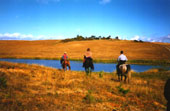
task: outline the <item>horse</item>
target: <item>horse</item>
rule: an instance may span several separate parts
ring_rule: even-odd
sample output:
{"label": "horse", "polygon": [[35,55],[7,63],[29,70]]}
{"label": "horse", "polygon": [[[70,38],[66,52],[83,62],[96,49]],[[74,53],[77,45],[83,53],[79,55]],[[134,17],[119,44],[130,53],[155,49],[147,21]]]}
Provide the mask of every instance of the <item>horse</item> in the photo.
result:
{"label": "horse", "polygon": [[67,69],[68,66],[70,71],[71,70],[70,61],[68,60],[61,60],[61,64],[64,71],[68,70]]}
{"label": "horse", "polygon": [[83,66],[85,69],[85,71],[87,75],[91,73],[92,71],[93,69],[94,71],[93,59],[91,58],[85,58],[85,61],[83,62]]}
{"label": "horse", "polygon": [[[130,65],[124,64],[122,64],[118,67],[120,71],[120,73],[118,73],[118,80],[121,81],[122,81],[124,75],[124,81],[125,83],[127,78],[128,80],[128,84],[130,82],[131,74]],[[120,78],[121,75],[121,80]]]}

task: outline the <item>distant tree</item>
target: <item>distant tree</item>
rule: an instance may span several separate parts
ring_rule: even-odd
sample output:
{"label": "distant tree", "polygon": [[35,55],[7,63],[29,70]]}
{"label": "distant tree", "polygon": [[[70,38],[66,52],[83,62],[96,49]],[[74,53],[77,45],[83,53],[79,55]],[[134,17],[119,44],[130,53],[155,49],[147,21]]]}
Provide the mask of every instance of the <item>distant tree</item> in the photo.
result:
{"label": "distant tree", "polygon": [[91,39],[95,39],[97,37],[93,35],[89,38]]}
{"label": "distant tree", "polygon": [[80,35],[77,35],[76,39],[79,40],[84,40],[84,37]]}
{"label": "distant tree", "polygon": [[111,39],[111,38],[110,34],[106,39]]}
{"label": "distant tree", "polygon": [[119,40],[119,37],[117,36],[114,38],[117,40]]}
{"label": "distant tree", "polygon": [[103,37],[100,36],[97,38],[101,39]]}
{"label": "distant tree", "polygon": [[144,42],[141,40],[139,40],[139,42]]}
{"label": "distant tree", "polygon": [[141,40],[132,40],[135,42],[139,42],[143,43],[143,41]]}
{"label": "distant tree", "polygon": [[134,40],[134,42],[138,42],[138,40]]}

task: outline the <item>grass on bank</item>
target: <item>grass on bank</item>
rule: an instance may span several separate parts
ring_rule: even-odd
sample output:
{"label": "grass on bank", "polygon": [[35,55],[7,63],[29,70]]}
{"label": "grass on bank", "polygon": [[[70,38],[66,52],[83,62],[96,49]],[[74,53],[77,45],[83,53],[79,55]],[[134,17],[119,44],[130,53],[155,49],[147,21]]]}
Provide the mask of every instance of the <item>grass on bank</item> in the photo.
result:
{"label": "grass on bank", "polygon": [[133,73],[132,76],[131,83],[127,84],[121,83],[117,81],[117,77],[115,73],[95,72],[92,73],[91,76],[86,76],[85,72],[77,71],[68,71],[64,72],[59,69],[50,68],[42,66],[21,64],[16,63],[0,62],[0,79],[1,84],[0,89],[0,111],[38,111],[46,110],[51,111],[53,110],[58,111],[164,111],[165,109],[166,101],[163,95],[164,86],[166,79],[170,77],[170,72],[165,70],[154,69],[147,72],[139,73]]}
{"label": "grass on bank", "polygon": [[[169,66],[170,64],[170,60],[128,60],[127,64],[133,64],[148,65],[156,65]],[[41,57],[25,57],[19,58],[21,57],[14,57],[10,56],[8,57],[4,57],[1,59],[28,59],[43,60],[60,60],[60,58],[55,58]],[[112,59],[114,60],[104,60],[94,59],[94,61],[93,59],[94,63],[117,63],[117,60]],[[68,60],[73,61],[78,61],[82,62],[84,60],[82,59],[75,59],[71,58]]]}

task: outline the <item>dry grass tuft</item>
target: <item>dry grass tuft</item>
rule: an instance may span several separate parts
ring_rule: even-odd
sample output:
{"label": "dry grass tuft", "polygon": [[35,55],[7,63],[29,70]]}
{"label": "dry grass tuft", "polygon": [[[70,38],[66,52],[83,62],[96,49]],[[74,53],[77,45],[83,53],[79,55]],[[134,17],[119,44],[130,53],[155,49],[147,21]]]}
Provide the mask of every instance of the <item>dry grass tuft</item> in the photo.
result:
{"label": "dry grass tuft", "polygon": [[[3,88],[0,88],[0,111],[62,111],[117,111],[164,111],[166,102],[163,96],[163,87],[166,79],[152,78],[150,77],[146,79],[142,76],[132,75],[132,80],[130,84],[126,84],[122,83],[121,88],[124,90],[129,89],[128,93],[123,95],[117,87],[121,85],[117,80],[117,76],[114,74],[102,72],[102,77],[99,77],[99,73],[94,73],[90,76],[86,76],[85,72],[68,71],[64,72],[56,69],[35,65],[17,64],[5,62],[0,62],[0,75],[4,76],[7,82],[7,87]],[[146,75],[151,72],[144,72],[146,73],[141,73],[141,75]],[[153,72],[156,74],[161,72]],[[170,75],[168,71],[165,73]]]}

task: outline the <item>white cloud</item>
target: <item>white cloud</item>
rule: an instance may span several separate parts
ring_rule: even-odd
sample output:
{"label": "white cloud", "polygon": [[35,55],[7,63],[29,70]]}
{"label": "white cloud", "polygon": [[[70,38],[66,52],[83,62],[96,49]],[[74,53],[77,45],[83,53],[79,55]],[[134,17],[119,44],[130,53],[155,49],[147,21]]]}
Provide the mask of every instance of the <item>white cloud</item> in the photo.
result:
{"label": "white cloud", "polygon": [[151,42],[165,42],[170,43],[170,34],[165,36],[159,37],[141,37],[137,35],[131,38],[131,40],[139,40]]}
{"label": "white cloud", "polygon": [[111,2],[111,0],[100,0],[100,2],[98,3],[102,4],[106,4]]}
{"label": "white cloud", "polygon": [[133,40],[140,40],[140,37],[137,35],[132,38],[130,39]]}
{"label": "white cloud", "polygon": [[64,36],[61,35],[57,36],[47,35],[49,36],[42,35],[34,36],[31,34],[27,34],[13,33],[7,33],[1,34],[0,32],[0,40],[38,40],[53,39],[64,39]]}
{"label": "white cloud", "polygon": [[170,43],[170,34],[166,35],[168,36],[164,36],[159,38],[159,42],[166,42]]}
{"label": "white cloud", "polygon": [[166,37],[170,39],[170,34]]}
{"label": "white cloud", "polygon": [[[67,37],[60,35],[57,36],[55,35],[39,35],[35,36],[31,34],[27,34],[15,33],[3,33],[5,34],[0,33],[0,40],[40,40],[55,39],[63,39]],[[139,40],[151,42],[166,42],[170,43],[170,34],[162,37],[146,37],[137,35],[131,38],[130,40],[136,40],[140,41]],[[123,40],[127,38],[126,36],[123,36],[118,38]],[[79,28],[75,30],[77,31],[82,31],[79,29]]]}
{"label": "white cloud", "polygon": [[0,34],[0,40],[30,40],[34,38],[34,36],[30,34],[26,34],[14,33],[3,33],[5,34]]}

